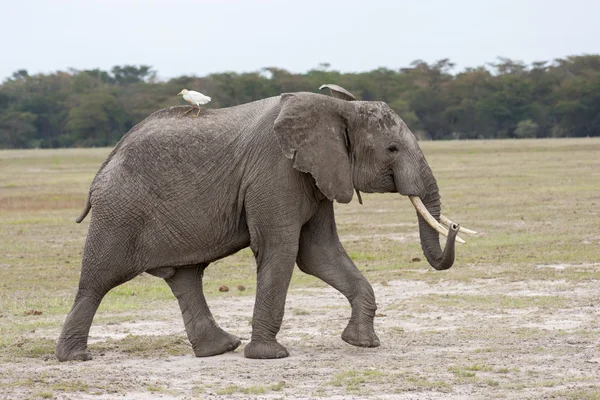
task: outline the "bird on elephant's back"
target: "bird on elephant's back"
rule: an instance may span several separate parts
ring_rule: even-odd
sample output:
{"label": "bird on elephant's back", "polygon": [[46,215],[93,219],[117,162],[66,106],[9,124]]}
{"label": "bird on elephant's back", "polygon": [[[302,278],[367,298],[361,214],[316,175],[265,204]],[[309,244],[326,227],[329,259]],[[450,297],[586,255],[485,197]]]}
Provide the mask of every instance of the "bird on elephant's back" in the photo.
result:
{"label": "bird on elephant's back", "polygon": [[[384,102],[356,101],[353,95],[337,85],[323,85],[331,90],[332,96],[310,93],[289,93],[230,108],[205,110],[202,118],[185,118],[188,107],[173,107],[155,112],[128,132],[108,156],[92,182],[84,210],[76,222],[81,222],[92,209],[92,215],[84,252],[78,293],[59,337],[56,353],[59,360],[91,360],[87,345],[90,325],[103,296],[111,289],[145,272],[165,280],[179,302],[188,338],[196,356],[209,356],[235,350],[242,342],[218,326],[209,309],[202,288],[203,273],[210,263],[249,246],[253,252],[257,263],[257,287],[250,342],[243,349],[248,358],[278,358],[288,356],[288,350],[276,340],[282,321],[287,290],[295,263],[304,272],[318,277],[344,294],[352,306],[351,317],[341,339],[355,346],[374,347],[380,344],[373,327],[376,305],[373,289],[348,256],[339,240],[334,217],[333,202],[349,203],[355,192],[379,193],[394,192],[409,198],[417,210],[422,249],[429,263],[437,270],[449,269],[454,261],[454,246],[459,230],[471,234],[442,215],[437,182],[414,136],[403,121]],[[447,236],[445,248],[440,247],[439,234]]]}
{"label": "bird on elephant's back", "polygon": [[192,108],[188,110],[185,114],[190,113],[194,108],[194,104],[198,109],[198,113],[196,114],[196,118],[199,117],[200,111],[201,111],[200,106],[208,103],[212,100],[211,97],[205,95],[199,92],[195,91],[189,91],[188,89],[184,89],[178,93],[178,97],[180,94],[183,98],[183,99],[192,105]]}

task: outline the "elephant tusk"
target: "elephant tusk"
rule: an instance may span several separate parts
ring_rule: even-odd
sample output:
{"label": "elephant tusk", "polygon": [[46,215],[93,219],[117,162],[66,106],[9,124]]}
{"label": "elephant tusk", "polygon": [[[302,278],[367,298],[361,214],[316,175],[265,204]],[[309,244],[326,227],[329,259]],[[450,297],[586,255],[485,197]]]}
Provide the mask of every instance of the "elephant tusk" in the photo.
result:
{"label": "elephant tusk", "polygon": [[[440,215],[440,222],[444,225],[450,227],[448,226],[456,225],[452,221],[443,215]],[[470,235],[476,235],[479,233],[478,232],[462,227],[460,227],[459,232],[462,233]]]}
{"label": "elephant tusk", "polygon": [[[448,229],[443,226],[432,216],[423,203],[421,199],[417,196],[409,196],[409,198],[416,210],[425,220],[428,224],[440,234],[447,238],[448,235]],[[456,235],[456,242],[463,243],[461,244],[467,243],[461,238]]]}

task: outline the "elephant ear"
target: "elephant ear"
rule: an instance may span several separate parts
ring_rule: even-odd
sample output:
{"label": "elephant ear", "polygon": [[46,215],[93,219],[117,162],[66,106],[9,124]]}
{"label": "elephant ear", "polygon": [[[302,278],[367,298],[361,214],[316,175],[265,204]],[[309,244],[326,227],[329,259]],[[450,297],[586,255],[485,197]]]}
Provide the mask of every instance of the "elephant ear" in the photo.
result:
{"label": "elephant ear", "polygon": [[322,90],[326,88],[330,89],[331,96],[341,99],[349,101],[354,101],[356,100],[355,96],[348,91],[342,87],[334,84],[325,84],[321,86],[320,85],[319,90]]}
{"label": "elephant ear", "polygon": [[348,122],[344,116],[344,102],[323,95],[308,93],[287,93],[281,95],[281,110],[274,124],[274,131],[281,149],[286,157],[294,160],[294,168],[302,172],[310,173],[313,177],[319,190],[331,201],[335,200],[341,203],[347,203],[351,201],[353,194],[352,171],[346,131]]}

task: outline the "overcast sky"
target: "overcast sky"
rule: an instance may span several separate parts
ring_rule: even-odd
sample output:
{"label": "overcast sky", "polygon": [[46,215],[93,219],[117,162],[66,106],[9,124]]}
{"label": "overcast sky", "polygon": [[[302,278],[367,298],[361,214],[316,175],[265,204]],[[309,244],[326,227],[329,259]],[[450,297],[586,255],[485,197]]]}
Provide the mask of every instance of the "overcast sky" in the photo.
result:
{"label": "overcast sky", "polygon": [[69,69],[110,69],[113,65],[150,64],[164,79],[185,74],[202,76],[212,72],[234,71],[243,72],[274,66],[297,72],[304,72],[326,62],[339,71],[365,71],[381,67],[395,69],[408,66],[415,58],[431,62],[447,57],[457,64],[456,71],[494,61],[500,56],[528,62],[553,59],[570,55],[600,53],[600,0],[391,0],[387,1],[327,0],[245,0],[172,0],[168,1],[136,0],[27,0],[0,2],[0,41],[2,52],[0,64],[0,81],[19,69],[27,69],[30,74]]}

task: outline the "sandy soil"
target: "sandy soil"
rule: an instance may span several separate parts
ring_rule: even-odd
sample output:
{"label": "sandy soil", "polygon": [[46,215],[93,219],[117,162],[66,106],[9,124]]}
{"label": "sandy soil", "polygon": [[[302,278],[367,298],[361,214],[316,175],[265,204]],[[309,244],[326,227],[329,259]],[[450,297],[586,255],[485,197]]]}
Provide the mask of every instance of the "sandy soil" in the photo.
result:
{"label": "sandy soil", "polygon": [[[290,291],[284,324],[278,338],[291,352],[290,358],[278,360],[251,360],[243,358],[243,345],[233,353],[202,359],[191,355],[158,357],[107,351],[101,354],[94,350],[94,345],[109,338],[122,338],[128,335],[185,335],[176,302],[170,307],[141,315],[132,322],[92,325],[90,344],[95,359],[88,362],[59,363],[52,359],[33,359],[13,366],[1,365],[1,370],[28,376],[61,377],[90,386],[84,392],[53,391],[54,398],[63,399],[229,398],[344,399],[374,398],[383,399],[534,398],[566,398],[600,390],[600,292],[596,281],[579,283],[575,286],[561,281],[534,281],[507,283],[495,280],[487,280],[466,284],[451,282],[429,284],[418,281],[395,281],[374,285],[379,307],[376,328],[382,345],[375,349],[356,348],[343,342],[340,337],[349,317],[350,309],[344,297],[332,289],[298,289]],[[223,328],[249,342],[253,297],[231,297],[209,299],[215,318]],[[5,388],[0,398],[18,398],[32,395],[26,388]],[[496,294],[505,300],[497,305],[477,303],[477,299],[494,299]],[[437,304],[429,302],[432,296],[448,296],[450,303]],[[564,307],[546,306],[540,299],[565,301]],[[453,308],[451,301],[457,298],[474,300],[473,306],[463,303]],[[521,304],[510,306],[511,295],[520,301],[532,298],[531,306]],[[56,332],[36,332],[55,338]],[[567,264],[542,268],[568,268]]]}

